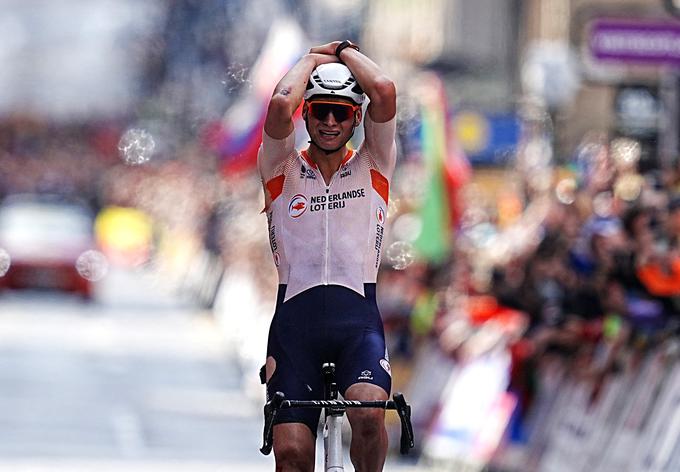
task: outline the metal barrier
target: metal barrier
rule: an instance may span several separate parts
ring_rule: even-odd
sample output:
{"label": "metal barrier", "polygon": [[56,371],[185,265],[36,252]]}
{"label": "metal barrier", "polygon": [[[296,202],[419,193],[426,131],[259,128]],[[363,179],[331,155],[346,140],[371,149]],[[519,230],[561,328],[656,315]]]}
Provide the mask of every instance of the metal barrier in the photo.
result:
{"label": "metal barrier", "polygon": [[[597,398],[592,400],[593,382],[575,381],[573,376],[565,375],[559,385],[557,397],[550,407],[545,408],[539,421],[542,427],[532,433],[543,433],[543,438],[533,437],[525,457],[541,457],[533,470],[541,472],[644,472],[668,472],[680,470],[680,364],[678,360],[678,341],[672,340],[638,358],[630,352],[621,373],[611,375]],[[544,406],[550,400],[545,391],[539,401]]]}
{"label": "metal barrier", "polygon": [[[618,372],[608,374],[601,386],[567,362],[545,363],[538,373],[540,387],[524,420],[525,441],[520,444],[503,443],[488,462],[481,461],[478,448],[479,436],[463,437],[468,430],[453,428],[472,411],[450,401],[456,396],[455,387],[463,382],[464,367],[456,366],[449,370],[450,378],[440,400],[439,411],[425,436],[420,464],[435,470],[479,470],[511,472],[677,472],[680,468],[680,341],[671,337],[644,352],[630,350],[624,353]],[[507,409],[486,408],[484,423],[507,422]],[[501,399],[502,393],[495,391]]]}

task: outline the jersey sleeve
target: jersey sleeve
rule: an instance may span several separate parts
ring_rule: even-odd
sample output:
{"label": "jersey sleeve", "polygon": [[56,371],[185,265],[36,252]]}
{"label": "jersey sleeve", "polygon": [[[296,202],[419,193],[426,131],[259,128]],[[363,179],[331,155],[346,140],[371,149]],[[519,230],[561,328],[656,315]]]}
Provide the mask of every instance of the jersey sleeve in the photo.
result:
{"label": "jersey sleeve", "polygon": [[382,123],[377,123],[372,120],[367,112],[364,119],[364,141],[360,147],[367,151],[376,168],[383,174],[389,177],[392,175],[396,164],[396,156],[397,154],[395,136],[396,138],[396,115],[389,121]]}
{"label": "jersey sleeve", "polygon": [[285,139],[274,139],[268,135],[263,130],[262,143],[258,152],[257,161],[258,169],[264,183],[281,173],[282,166],[286,160],[296,155],[295,144],[295,131],[293,130]]}

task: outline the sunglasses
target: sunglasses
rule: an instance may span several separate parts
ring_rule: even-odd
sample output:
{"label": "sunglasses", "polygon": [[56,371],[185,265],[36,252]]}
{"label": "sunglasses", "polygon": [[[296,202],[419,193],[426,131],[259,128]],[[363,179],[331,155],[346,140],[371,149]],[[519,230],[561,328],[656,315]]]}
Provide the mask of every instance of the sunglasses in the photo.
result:
{"label": "sunglasses", "polygon": [[309,112],[318,120],[323,121],[327,117],[329,113],[332,113],[336,121],[341,122],[346,120],[354,116],[354,112],[359,109],[359,106],[346,103],[336,102],[314,101],[312,102],[308,102]]}

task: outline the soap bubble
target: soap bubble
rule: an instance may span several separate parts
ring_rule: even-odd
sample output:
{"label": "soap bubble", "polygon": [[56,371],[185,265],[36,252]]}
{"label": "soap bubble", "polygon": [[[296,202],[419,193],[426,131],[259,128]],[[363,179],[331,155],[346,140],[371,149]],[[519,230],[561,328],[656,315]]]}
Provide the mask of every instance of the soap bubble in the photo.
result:
{"label": "soap bubble", "polygon": [[395,239],[402,241],[415,241],[421,233],[422,227],[422,222],[420,217],[414,213],[404,213],[395,219],[392,226],[392,232]]}
{"label": "soap bubble", "polygon": [[611,157],[619,168],[625,169],[634,168],[637,164],[641,156],[641,147],[640,143],[632,139],[623,137],[612,140],[610,148]]}
{"label": "soap bubble", "polygon": [[401,199],[397,198],[396,199],[392,198],[389,198],[388,205],[388,218],[390,218],[394,216],[395,215],[399,214],[402,203]]}
{"label": "soap bubble", "polygon": [[4,276],[8,271],[10,267],[11,263],[11,258],[9,254],[4,249],[0,248],[0,277]]}
{"label": "soap bubble", "polygon": [[414,98],[407,95],[400,95],[397,97],[399,105],[397,109],[397,126],[401,134],[409,134],[414,132],[419,128],[420,108],[418,103]]}
{"label": "soap bubble", "polygon": [[388,248],[386,252],[386,257],[388,261],[395,270],[404,270],[414,262],[415,258],[415,251],[413,246],[411,243],[404,241],[394,241]]}
{"label": "soap bubble", "polygon": [[576,199],[577,184],[574,178],[566,178],[559,181],[555,189],[555,193],[557,198],[561,203],[569,205],[573,203]]}
{"label": "soap bubble", "polygon": [[600,217],[605,218],[611,216],[613,204],[613,196],[611,192],[605,191],[606,192],[601,192],[594,196],[593,201],[593,210],[596,215]]}
{"label": "soap bubble", "polygon": [[226,72],[222,84],[224,87],[227,94],[231,94],[239,90],[244,87],[248,89],[252,88],[252,83],[249,78],[249,69],[242,64],[237,63],[229,67]]}
{"label": "soap bubble", "polygon": [[108,272],[109,265],[106,256],[100,252],[95,250],[88,250],[81,254],[76,261],[76,268],[79,274],[84,278],[90,281],[97,281],[102,279]]}
{"label": "soap bubble", "polygon": [[614,185],[614,194],[620,198],[628,202],[634,202],[641,195],[644,182],[644,178],[638,174],[625,174],[618,178]]}
{"label": "soap bubble", "polygon": [[131,165],[139,165],[148,161],[152,156],[156,146],[153,136],[144,129],[133,128],[126,131],[121,138],[118,145],[118,149],[125,163]]}

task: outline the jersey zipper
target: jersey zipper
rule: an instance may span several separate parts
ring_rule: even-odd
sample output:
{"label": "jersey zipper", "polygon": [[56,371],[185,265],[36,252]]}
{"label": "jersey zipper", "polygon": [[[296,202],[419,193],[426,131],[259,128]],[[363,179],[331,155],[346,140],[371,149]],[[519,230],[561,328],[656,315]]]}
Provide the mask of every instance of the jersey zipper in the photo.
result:
{"label": "jersey zipper", "polygon": [[[329,269],[330,247],[329,224],[329,203],[327,200],[325,208],[325,244],[324,267],[324,285],[329,285]],[[331,177],[331,179],[328,184],[325,188],[326,194],[328,197],[332,185],[334,181],[337,174],[341,172],[343,165],[341,165],[334,173]],[[320,171],[318,172],[321,177],[321,181],[325,183],[323,176]]]}
{"label": "jersey zipper", "polygon": [[[329,279],[329,266],[330,248],[329,225],[329,216],[328,203],[327,201],[325,211],[325,240],[324,277],[324,285],[328,285]],[[326,190],[326,195],[329,195],[330,183]]]}
{"label": "jersey zipper", "polygon": [[[329,262],[330,256],[330,247],[329,224],[329,203],[327,200],[325,208],[325,246],[324,269],[324,285],[329,285],[329,270],[330,266]],[[339,168],[332,176],[330,181],[325,189],[326,193],[326,196],[328,196],[332,185],[336,175],[339,171]]]}

